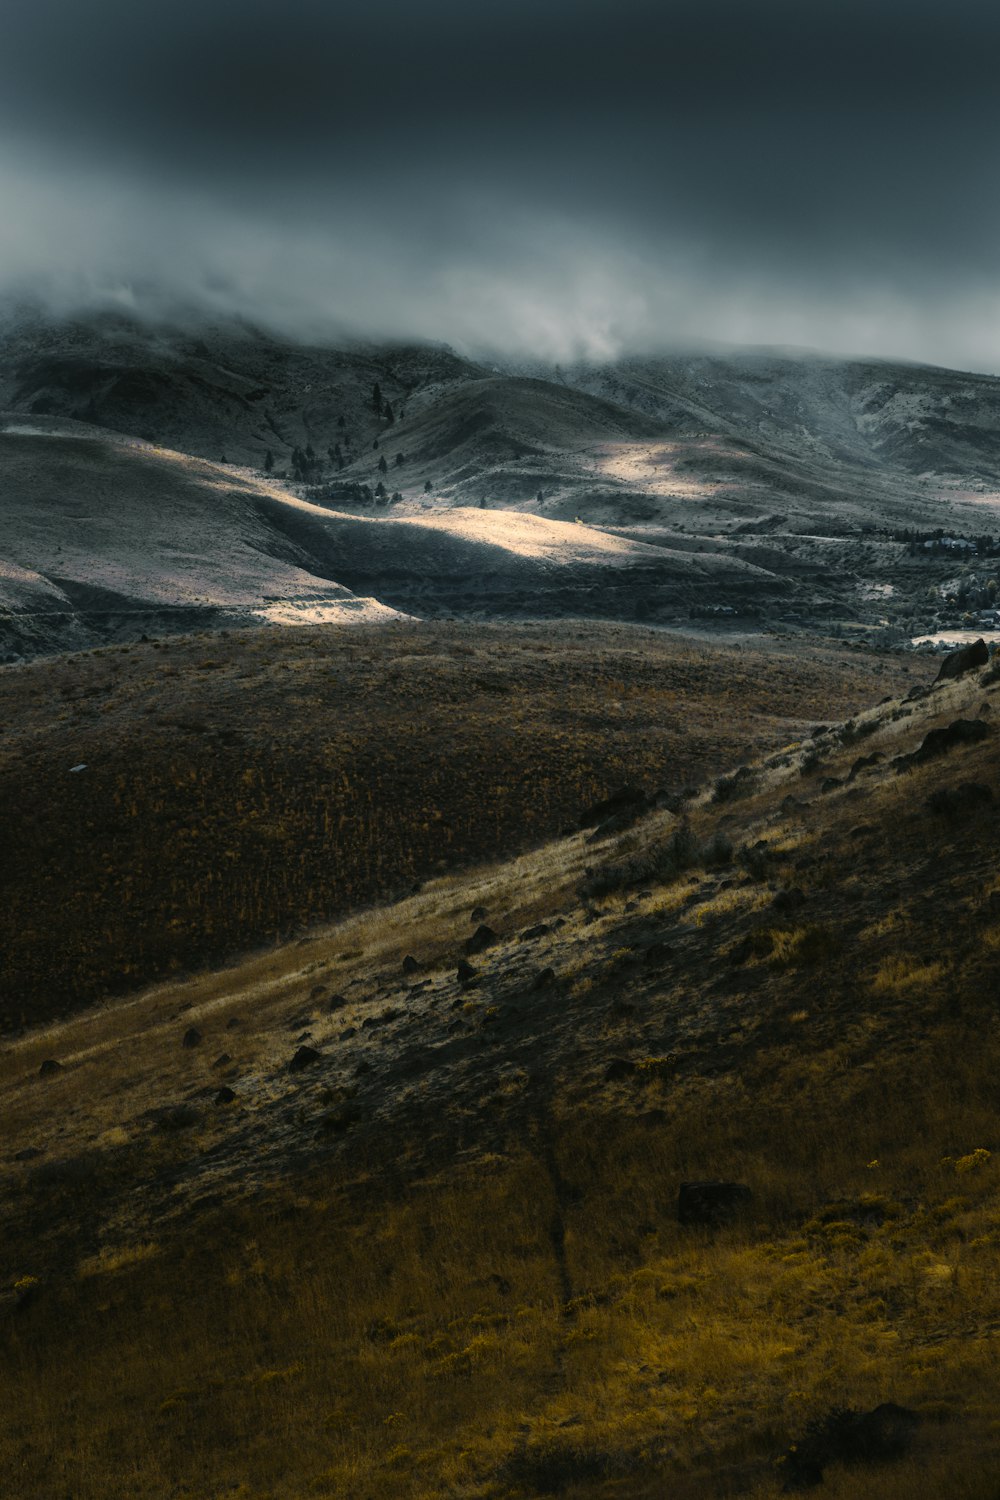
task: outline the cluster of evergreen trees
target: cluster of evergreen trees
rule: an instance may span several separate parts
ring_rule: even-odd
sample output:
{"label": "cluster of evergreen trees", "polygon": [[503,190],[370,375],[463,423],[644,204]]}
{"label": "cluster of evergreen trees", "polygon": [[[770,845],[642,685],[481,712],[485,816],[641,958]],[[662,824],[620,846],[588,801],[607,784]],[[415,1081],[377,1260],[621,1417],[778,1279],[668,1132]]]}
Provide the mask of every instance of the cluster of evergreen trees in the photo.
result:
{"label": "cluster of evergreen trees", "polygon": [[[351,451],[353,439],[346,429],[346,418],[342,415],[337,418],[339,440],[327,448],[325,458],[317,454],[309,442],[305,447],[293,446],[290,456],[288,474],[294,482],[318,487],[322,483],[327,464],[341,473],[354,458]],[[384,482],[391,466],[385,453],[380,453],[377,466],[380,478],[373,490],[369,485],[350,485],[353,499],[368,499],[377,505],[397,504],[403,498],[399,489],[390,494]],[[374,415],[388,426],[394,425],[397,418],[390,401],[383,396],[377,380],[372,386],[371,405]],[[272,450],[268,448],[262,465],[266,474],[274,471],[275,459]],[[394,468],[405,466],[406,459],[403,451],[397,451],[393,461]],[[335,498],[336,491],[328,488],[330,493],[317,498]],[[376,435],[372,445],[374,450],[379,450],[380,442]],[[428,480],[424,491],[431,489]]]}

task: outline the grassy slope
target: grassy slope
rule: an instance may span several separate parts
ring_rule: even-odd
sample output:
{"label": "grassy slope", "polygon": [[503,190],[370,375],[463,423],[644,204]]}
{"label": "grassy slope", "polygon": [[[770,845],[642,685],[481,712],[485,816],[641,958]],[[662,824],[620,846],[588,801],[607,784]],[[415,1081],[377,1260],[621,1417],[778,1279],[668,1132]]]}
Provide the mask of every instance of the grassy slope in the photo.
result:
{"label": "grassy slope", "polygon": [[[675,791],[739,760],[752,748],[792,734],[907,680],[900,664],[766,643],[739,653],[617,627],[406,627],[381,630],[293,630],[182,639],[67,656],[0,673],[0,940],[5,956],[0,1027],[46,1019],[157,977],[275,940],[374,900],[387,898],[444,869],[528,848],[575,822],[582,808],[628,779]],[[46,937],[57,924],[61,941],[54,951]]]}
{"label": "grassy slope", "polygon": [[[7,1286],[1,1461],[10,1495],[138,1496],[523,1497],[557,1492],[580,1499],[778,1493],[777,1453],[830,1405],[903,1401],[924,1416],[914,1455],[887,1469],[830,1469],[823,1493],[836,1497],[994,1497],[1000,1437],[996,1429],[997,1138],[996,1134],[997,806],[950,818],[927,809],[931,791],[970,781],[997,787],[996,737],[900,776],[887,763],[936,724],[995,710],[1000,684],[967,680],[772,757],[751,797],[691,806],[695,839],[769,844],[712,871],[649,874],[677,827],[664,814],[608,843],[570,839],[506,869],[439,881],[409,901],[225,973],[161,989],[21,1041],[4,1058]],[[678,1181],[713,1175],[747,1181],[756,1196],[746,1223],[714,1232],[680,1230],[673,1211]],[[564,921],[539,940],[507,939],[479,958],[481,983],[461,991],[452,964],[479,903],[505,935],[540,917]],[[624,862],[647,871],[640,883],[581,904],[577,892],[585,867],[611,887]],[[429,987],[407,992],[404,1018],[365,1028],[400,1005],[399,958],[417,951]],[[284,1066],[303,1024],[325,1053],[318,1072],[290,1076]],[[194,1117],[182,1132],[157,1130],[145,1108],[185,1099]],[[222,1045],[239,1101],[224,1111],[208,1103]],[[792,916],[773,907],[775,892],[796,887],[805,900]],[[201,1049],[181,1049],[179,1034],[193,1019],[206,1035]],[[556,969],[555,985],[538,993],[529,979],[543,962]],[[66,1063],[51,1081],[33,1076],[47,1054]],[[605,1069],[620,1056],[637,1071],[610,1084]],[[884,760],[844,781],[856,758],[876,751]],[[324,998],[336,985],[348,1003],[327,1017]],[[674,950],[651,964],[642,955],[653,940]]]}

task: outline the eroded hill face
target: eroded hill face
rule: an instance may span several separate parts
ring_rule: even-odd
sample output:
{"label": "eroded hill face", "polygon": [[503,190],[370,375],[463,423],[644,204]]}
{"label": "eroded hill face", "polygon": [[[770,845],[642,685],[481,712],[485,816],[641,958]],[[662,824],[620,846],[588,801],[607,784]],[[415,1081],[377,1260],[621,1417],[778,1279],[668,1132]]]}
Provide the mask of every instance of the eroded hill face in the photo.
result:
{"label": "eroded hill face", "polygon": [[[419,893],[224,971],[192,977],[27,1035],[4,1054],[5,1378],[17,1416],[2,1438],[13,1495],[37,1494],[58,1419],[64,1480],[85,1500],[185,1487],[200,1498],[234,1483],[249,1491],[428,1498],[447,1489],[495,1500],[568,1492],[584,1500],[783,1493],[793,1446],[836,1408],[903,1407],[907,1440],[876,1454],[833,1449],[821,1494],[932,1500],[959,1476],[969,1500],[988,1500],[995,1488],[997,923],[997,674],[989,668],[824,722],[707,780],[681,804],[576,832],[515,862],[431,882]],[[743,1189],[735,1217],[681,1223],[679,1184],[720,1179]]]}

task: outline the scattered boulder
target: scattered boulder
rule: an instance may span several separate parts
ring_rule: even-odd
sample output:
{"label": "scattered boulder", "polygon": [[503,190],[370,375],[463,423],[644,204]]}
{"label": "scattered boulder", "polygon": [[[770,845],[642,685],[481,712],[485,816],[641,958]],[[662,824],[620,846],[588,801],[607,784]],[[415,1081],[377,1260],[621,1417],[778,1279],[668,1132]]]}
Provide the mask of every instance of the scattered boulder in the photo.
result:
{"label": "scattered boulder", "polygon": [[341,1108],[333,1110],[323,1116],[318,1125],[318,1132],[324,1134],[342,1134],[361,1119],[360,1111],[354,1106],[349,1104]]}
{"label": "scattered boulder", "polygon": [[217,1106],[223,1106],[231,1103],[235,1101],[237,1097],[233,1089],[227,1086],[222,1086],[216,1093],[214,1097],[214,1104]]}
{"label": "scattered boulder", "polygon": [[876,751],[867,756],[858,757],[852,765],[847,778],[849,782],[853,782],[859,774],[879,764],[884,758],[882,754]]}
{"label": "scattered boulder", "polygon": [[955,787],[940,788],[929,796],[926,805],[932,813],[953,819],[960,819],[970,816],[993,801],[993,793],[990,787],[981,783],[967,782]]}
{"label": "scattered boulder", "polygon": [[695,1181],[681,1184],[678,1192],[677,1219],[679,1224],[692,1227],[699,1226],[715,1227],[732,1222],[746,1212],[753,1197],[751,1189],[744,1184],[722,1181]]}
{"label": "scattered boulder", "polygon": [[311,989],[309,996],[309,1000],[318,1000],[324,997],[326,990],[325,984],[317,984]]}
{"label": "scattered boulder", "polygon": [[549,926],[543,923],[534,926],[525,930],[521,935],[521,941],[532,941],[547,935],[551,930]]}
{"label": "scattered boulder", "polygon": [[240,1028],[243,1024],[241,1017],[233,1016],[228,1019],[226,1026],[226,1030],[232,1030]]}
{"label": "scattered boulder", "polygon": [[466,959],[462,958],[458,962],[456,970],[456,976],[460,984],[465,987],[476,982],[478,978],[478,971]]}
{"label": "scattered boulder", "polygon": [[333,1013],[345,1007],[348,1003],[346,997],[341,994],[335,994],[330,996],[326,1006],[327,1013]]}
{"label": "scattered boulder", "polygon": [[829,776],[824,778],[820,785],[819,790],[821,794],[827,794],[842,786],[845,783],[841,779],[834,776]]}
{"label": "scattered boulder", "polygon": [[805,893],[798,887],[779,890],[771,902],[771,911],[778,915],[789,915],[799,910],[806,901]]}
{"label": "scattered boulder", "polygon": [[582,814],[578,825],[580,829],[594,828],[610,819],[625,814],[633,821],[639,817],[646,811],[653,801],[642,789],[633,786],[625,785],[606,798],[593,805]]}
{"label": "scattered boulder", "polygon": [[465,943],[465,953],[474,955],[484,951],[499,941],[499,935],[488,925],[480,924],[474,934]]}
{"label": "scattered boulder", "polygon": [[666,963],[675,953],[672,946],[662,941],[654,941],[645,950],[643,957],[645,964],[650,967],[659,967]]}
{"label": "scattered boulder", "polygon": [[321,1059],[321,1052],[308,1045],[300,1045],[287,1066],[290,1072],[296,1072],[301,1071]]}
{"label": "scattered boulder", "polygon": [[169,1132],[176,1132],[191,1128],[198,1124],[201,1118],[198,1110],[187,1104],[169,1106],[152,1111],[152,1117],[160,1128]]}
{"label": "scattered boulder", "polygon": [[950,653],[944,658],[934,683],[956,679],[969,670],[988,664],[990,658],[989,650],[983,639],[979,639]]}
{"label": "scattered boulder", "polygon": [[554,969],[549,965],[538,972],[532,983],[532,989],[538,991],[546,988],[555,983],[556,977]]}
{"label": "scattered boulder", "polygon": [[780,1461],[786,1491],[806,1490],[821,1483],[827,1466],[836,1462],[850,1465],[888,1462],[903,1456],[910,1447],[920,1420],[917,1411],[886,1401],[867,1413],[837,1407],[810,1426],[802,1439],[790,1447]]}
{"label": "scattered boulder", "polygon": [[182,1041],[183,1048],[191,1049],[198,1046],[202,1040],[202,1034],[196,1027],[192,1026],[185,1031]]}
{"label": "scattered boulder", "polygon": [[55,1059],[49,1058],[42,1061],[38,1071],[38,1076],[42,1078],[53,1076],[62,1071],[62,1064]]}
{"label": "scattered boulder", "polygon": [[740,799],[753,793],[758,787],[759,773],[749,766],[743,764],[732,775],[719,777],[713,790],[712,801],[717,804]]}
{"label": "scattered boulder", "polygon": [[486,908],[480,905],[473,908],[470,914],[470,923],[478,923],[484,920],[487,914]]}
{"label": "scattered boulder", "polygon": [[211,1066],[214,1069],[219,1069],[228,1065],[232,1060],[231,1055],[223,1051],[212,1063]]}
{"label": "scattered boulder", "polygon": [[918,749],[910,754],[899,757],[892,763],[898,771],[905,770],[914,765],[922,764],[957,747],[980,742],[990,734],[989,726],[981,720],[957,719],[947,726],[934,729],[928,732]]}
{"label": "scattered boulder", "polygon": [[402,971],[406,976],[420,972],[422,966],[414,956],[407,954],[402,961]]}
{"label": "scattered boulder", "polygon": [[637,1072],[637,1066],[634,1061],[624,1058],[615,1058],[607,1065],[604,1076],[606,1082],[616,1082],[632,1076]]}

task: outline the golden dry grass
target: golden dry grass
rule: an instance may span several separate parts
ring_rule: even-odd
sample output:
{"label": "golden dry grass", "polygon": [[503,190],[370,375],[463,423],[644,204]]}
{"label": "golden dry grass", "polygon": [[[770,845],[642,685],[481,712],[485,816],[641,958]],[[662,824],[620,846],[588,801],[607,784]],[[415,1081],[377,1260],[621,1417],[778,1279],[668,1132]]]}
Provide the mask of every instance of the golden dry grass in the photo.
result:
{"label": "golden dry grass", "polygon": [[[957,779],[995,779],[997,752],[988,741],[952,762],[854,787],[845,780],[855,749],[833,744],[825,768],[845,783],[827,795],[804,791],[794,764],[735,807],[696,801],[690,819],[700,841],[726,828],[738,853],[729,872],[693,871],[663,886],[614,892],[590,910],[575,895],[588,861],[617,858],[620,842],[569,840],[507,866],[438,881],[390,912],[369,914],[226,972],[172,984],[17,1042],[2,1061],[5,1140],[45,1146],[39,1163],[3,1163],[8,1204],[0,1388],[10,1419],[0,1436],[0,1463],[12,1497],[71,1495],[77,1500],[344,1497],[348,1500],[522,1500],[556,1492],[579,1500],[779,1494],[783,1474],[775,1459],[830,1408],[899,1401],[922,1415],[914,1452],[890,1467],[830,1467],[822,1492],[845,1499],[995,1500],[1000,1179],[996,1118],[995,955],[988,945],[997,811],[952,824],[927,812],[928,793]],[[404,1109],[377,1088],[392,1053],[372,1050],[379,1115],[338,1143],[311,1131],[322,1090],[301,1093],[274,1069],[290,1048],[281,1024],[329,963],[383,995],[346,1010],[391,1003],[387,975],[417,948],[441,996],[439,1022],[414,1045],[445,1045],[467,1023],[496,1063],[487,1074],[452,1072]],[[456,937],[476,904],[510,916],[509,929],[563,915],[543,952],[561,975],[525,1061],[484,1018],[504,1012],[510,945],[479,961],[498,975],[479,992],[448,987]],[[156,1134],[139,1118],[146,1104],[184,1096],[207,1076],[208,1057],[181,1051],[178,1034],[194,1017],[214,1044],[237,1009],[247,1018],[242,1074],[265,1091],[237,1116],[206,1112],[184,1137]],[[674,1212],[679,1182],[712,1177],[748,1183],[755,1196],[745,1221],[715,1230],[682,1229]],[[888,721],[874,738],[891,755],[962,703],[950,688],[910,720]],[[666,934],[682,957],[660,969],[635,960],[643,943]],[[299,1099],[291,1136],[268,1135],[279,1098]],[[226,1179],[219,1163],[242,1140],[249,1180]],[[802,912],[772,915],[775,893],[800,888]],[[55,1053],[69,1065],[43,1085],[33,1072]],[[604,1081],[609,1057],[634,1061],[625,1081]],[[731,955],[758,932],[766,938],[739,961]],[[797,812],[783,805],[790,785],[804,800]]]}

